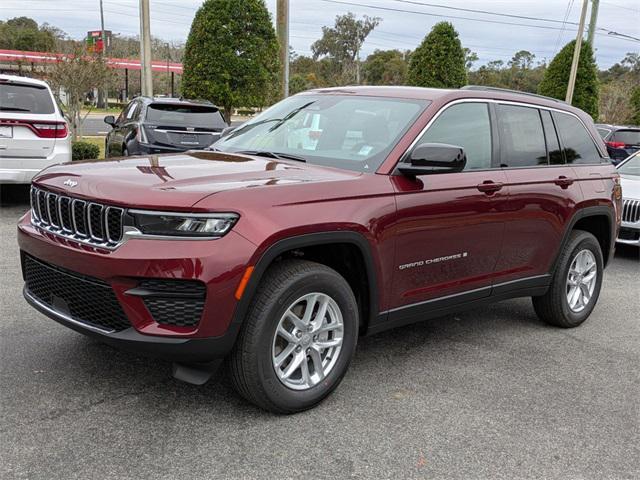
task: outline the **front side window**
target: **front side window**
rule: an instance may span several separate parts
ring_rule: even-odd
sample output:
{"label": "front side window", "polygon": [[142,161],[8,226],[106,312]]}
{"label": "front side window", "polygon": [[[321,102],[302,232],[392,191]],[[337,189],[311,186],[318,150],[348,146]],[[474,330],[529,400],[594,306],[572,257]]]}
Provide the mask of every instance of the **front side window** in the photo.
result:
{"label": "front side window", "polygon": [[591,137],[580,120],[572,115],[556,112],[554,112],[554,118],[562,141],[567,163],[574,164],[578,164],[601,163],[601,157]]}
{"label": "front side window", "polygon": [[483,169],[491,168],[492,151],[491,128],[488,104],[479,102],[471,102],[453,105],[441,113],[418,141],[416,145],[423,143],[442,143],[462,147],[468,160],[464,170]]}
{"label": "front side window", "polygon": [[215,144],[214,149],[227,152],[269,152],[283,155],[294,155],[310,163],[364,172],[374,172],[429,103],[425,100],[402,99],[335,94],[304,94],[287,98],[238,128]]}
{"label": "front side window", "polygon": [[500,162],[502,167],[528,167],[548,164],[544,133],[539,110],[535,108],[502,104],[497,106],[499,139],[500,143]]}

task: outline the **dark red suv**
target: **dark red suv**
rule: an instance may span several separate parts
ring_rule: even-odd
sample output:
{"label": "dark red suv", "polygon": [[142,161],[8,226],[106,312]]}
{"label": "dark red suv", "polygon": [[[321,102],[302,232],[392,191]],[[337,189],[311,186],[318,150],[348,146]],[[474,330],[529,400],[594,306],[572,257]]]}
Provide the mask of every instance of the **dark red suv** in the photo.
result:
{"label": "dark red suv", "polygon": [[582,324],[595,306],[620,221],[620,182],[591,119],[583,112],[553,99],[492,89],[443,90],[396,87],[346,87],[306,92],[286,99],[225,136],[208,151],[60,165],[45,169],[32,183],[32,210],[21,219],[18,228],[27,301],[36,309],[68,327],[118,346],[173,359],[175,377],[202,384],[225,357],[234,383],[244,397],[267,410],[289,413],[311,408],[338,386],[353,356],[358,336],[509,298],[531,296],[535,310],[544,321],[564,328]]}

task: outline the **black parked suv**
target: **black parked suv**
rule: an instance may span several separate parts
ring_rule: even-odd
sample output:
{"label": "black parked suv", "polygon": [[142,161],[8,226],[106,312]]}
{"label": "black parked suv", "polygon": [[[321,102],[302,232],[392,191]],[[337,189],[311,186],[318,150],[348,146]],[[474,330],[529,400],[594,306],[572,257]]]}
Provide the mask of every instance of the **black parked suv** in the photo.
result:
{"label": "black parked suv", "polygon": [[171,98],[160,98],[138,97],[131,101],[123,110],[117,119],[111,115],[105,117],[104,122],[112,127],[105,141],[105,157],[175,152],[206,148],[219,139],[222,131],[228,126],[218,108],[209,102],[196,101]]}
{"label": "black parked suv", "polygon": [[603,124],[596,124],[598,132],[605,142],[612,163],[616,165],[626,158],[640,149],[640,127],[626,126],[618,126]]}

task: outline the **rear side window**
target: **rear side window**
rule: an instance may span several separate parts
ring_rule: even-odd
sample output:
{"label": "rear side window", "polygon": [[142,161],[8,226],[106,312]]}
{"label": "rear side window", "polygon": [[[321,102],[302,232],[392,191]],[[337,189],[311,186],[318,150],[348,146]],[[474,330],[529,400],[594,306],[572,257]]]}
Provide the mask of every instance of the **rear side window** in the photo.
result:
{"label": "rear side window", "polygon": [[575,117],[571,115],[562,113],[554,112],[554,118],[563,146],[567,163],[576,164],[601,163],[601,158],[593,140],[581,122]]}
{"label": "rear side window", "polygon": [[611,141],[623,143],[626,145],[631,145],[640,146],[640,130],[618,130],[612,135]]}
{"label": "rear side window", "polygon": [[0,83],[0,111],[14,112],[21,113],[50,114],[55,113],[54,103],[51,95],[48,89],[42,86],[34,85],[10,83]]}
{"label": "rear side window", "polygon": [[217,108],[211,106],[199,105],[160,103],[148,105],[146,116],[146,120],[163,126],[186,127],[192,127],[216,129],[221,129],[227,127],[221,114]]}
{"label": "rear side window", "polygon": [[542,119],[550,164],[555,165],[564,164],[564,161],[560,147],[556,130],[550,112],[546,110],[541,110],[540,113]]}
{"label": "rear side window", "polygon": [[463,147],[467,158],[466,170],[491,168],[492,151],[491,128],[488,104],[475,102],[454,105],[448,108],[439,116],[418,141],[417,144],[426,143],[443,143]]}
{"label": "rear side window", "polygon": [[548,165],[544,133],[539,110],[535,108],[509,105],[497,105],[498,119],[498,128],[500,144],[500,162],[502,167],[522,167],[542,165]]}
{"label": "rear side window", "polygon": [[611,131],[611,130],[600,128],[597,129],[597,130],[599,134],[603,139],[607,137],[607,136]]}

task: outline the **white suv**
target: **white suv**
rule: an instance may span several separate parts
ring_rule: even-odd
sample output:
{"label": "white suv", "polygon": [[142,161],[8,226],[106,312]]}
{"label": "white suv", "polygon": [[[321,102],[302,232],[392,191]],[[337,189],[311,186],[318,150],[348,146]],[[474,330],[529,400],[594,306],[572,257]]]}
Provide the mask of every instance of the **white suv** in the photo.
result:
{"label": "white suv", "polygon": [[71,161],[71,141],[66,121],[55,101],[48,85],[42,81],[24,77],[8,75],[0,75],[0,184],[17,183],[30,183],[33,176],[48,165]]}

